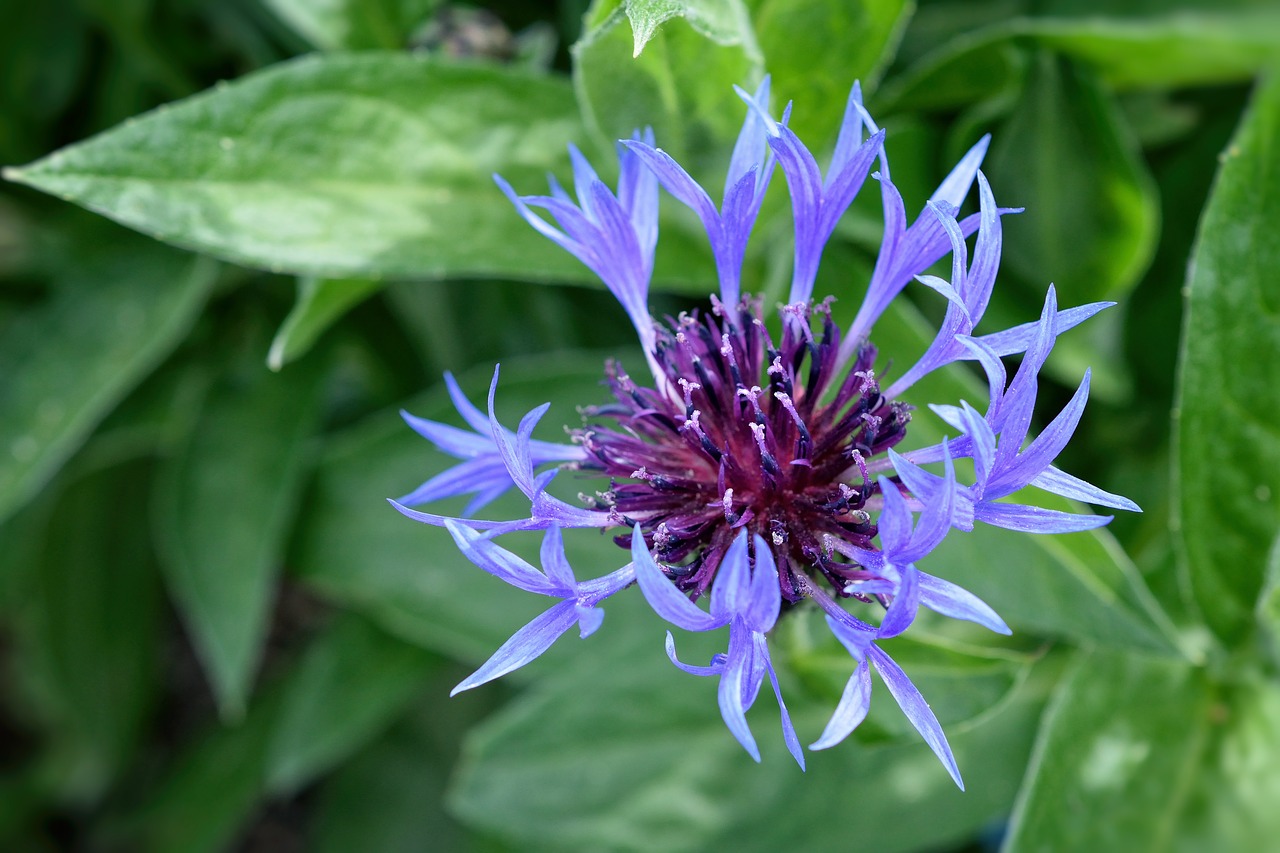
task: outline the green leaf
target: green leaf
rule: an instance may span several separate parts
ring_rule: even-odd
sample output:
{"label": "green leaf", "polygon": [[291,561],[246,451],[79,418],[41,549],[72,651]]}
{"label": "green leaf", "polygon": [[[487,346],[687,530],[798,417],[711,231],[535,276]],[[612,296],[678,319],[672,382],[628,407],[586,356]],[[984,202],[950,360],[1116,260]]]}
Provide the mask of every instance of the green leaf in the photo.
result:
{"label": "green leaf", "polygon": [[726,46],[748,44],[750,29],[746,24],[747,14],[742,0],[624,0],[625,12],[633,30],[634,44],[633,57],[638,57],[663,23],[675,17],[682,18],[697,32],[715,43]]}
{"label": "green leaf", "polygon": [[55,280],[54,291],[42,304],[17,318],[0,338],[0,465],[0,519],[5,517],[40,489],[90,433],[96,424],[181,341],[202,306],[213,277],[213,265],[113,230],[90,231]]}
{"label": "green leaf", "polygon": [[274,733],[267,751],[266,786],[273,793],[291,793],[323,774],[380,733],[421,689],[426,675],[439,665],[437,659],[414,646],[400,642],[362,619],[348,618],[339,621],[307,654],[284,687]]}
{"label": "green leaf", "polygon": [[392,853],[417,853],[428,847],[441,850],[475,850],[466,845],[466,832],[444,809],[444,796],[448,777],[458,745],[457,740],[471,721],[463,718],[463,709],[474,711],[474,695],[449,699],[444,685],[434,702],[422,702],[379,739],[342,767],[321,788],[310,839],[319,853],[338,853],[361,849]]}
{"label": "green leaf", "polygon": [[384,48],[401,48],[406,46],[414,29],[425,21],[439,4],[439,0],[265,0],[265,4],[283,21],[317,48],[328,50]]}
{"label": "green leaf", "polygon": [[234,727],[214,727],[187,747],[135,812],[110,829],[109,837],[122,841],[125,848],[164,851],[214,851],[227,849],[240,827],[264,797],[292,792],[360,750],[394,721],[440,661],[374,628],[353,615],[344,615],[311,642],[294,668],[257,698],[243,721]]}
{"label": "green leaf", "polygon": [[160,664],[162,599],[158,571],[144,524],[149,493],[150,466],[136,462],[95,472],[73,482],[29,508],[16,521],[34,512],[38,523],[19,526],[26,542],[18,540],[16,550],[26,558],[19,577],[5,580],[15,584],[13,624],[17,652],[13,657],[17,679],[41,722],[51,735],[42,759],[45,784],[70,801],[94,802],[124,769],[143,736],[143,728],[156,703]]}
{"label": "green leaf", "polygon": [[[750,718],[764,761],[757,767],[727,730],[716,707],[714,679],[693,679],[670,666],[655,641],[647,649],[534,688],[480,725],[468,739],[450,800],[455,812],[467,822],[524,846],[537,842],[558,849],[783,850],[802,837],[807,849],[839,849],[848,845],[849,825],[830,818],[832,801],[854,803],[867,814],[902,814],[907,808],[928,814],[930,819],[881,821],[874,831],[877,850],[901,851],[954,845],[1009,808],[1018,775],[1027,758],[1044,687],[1038,683],[976,725],[947,733],[969,785],[968,794],[957,790],[930,750],[919,740],[899,745],[865,746],[852,739],[828,751],[807,754],[808,770],[802,773],[784,749],[773,698],[766,685]],[[785,695],[804,744],[816,738],[832,709],[832,702],[807,700],[802,691],[789,690]],[[873,712],[900,713],[880,683],[874,687]]]}
{"label": "green leaf", "polygon": [[302,486],[311,435],[319,420],[324,365],[314,362],[277,375],[263,371],[257,346],[242,340],[240,350],[210,394],[187,445],[170,461],[162,476],[163,490],[155,508],[155,531],[163,556],[167,583],[203,663],[223,714],[231,719],[241,715],[259,663],[285,539]]}
{"label": "green leaf", "polygon": [[1135,285],[1152,258],[1159,229],[1159,205],[1155,185],[1112,99],[1087,72],[1042,50],[1034,59],[1022,94],[1005,126],[996,132],[985,170],[1004,204],[1026,205],[1028,213],[1004,220],[1003,265],[1040,290],[1050,280],[1057,284],[1064,302],[1071,304],[1119,297]]}
{"label": "green leaf", "polygon": [[973,32],[964,32],[916,63],[882,93],[894,109],[951,109],[986,97],[994,90],[1010,84],[1018,77],[1017,46],[1037,45],[1069,57],[1089,67],[1105,85],[1118,90],[1191,86],[1247,80],[1274,59],[1276,42],[1280,39],[1280,16],[1274,8],[1223,9],[1221,4],[1195,11],[1171,11],[1157,4],[1151,14],[1112,15],[1110,4],[1094,15],[1018,17]]}
{"label": "green leaf", "polygon": [[1072,675],[1063,681],[1044,721],[1006,844],[1008,850],[1165,850],[1178,838],[1177,820],[1197,779],[1210,724],[1213,694],[1202,672],[1177,662],[1100,651],[1082,656]]}
{"label": "green leaf", "polygon": [[911,0],[752,0],[752,19],[772,78],[775,103],[779,106],[793,100],[796,108],[789,125],[816,152],[833,145],[853,81],[860,80],[865,92],[871,92],[892,58],[915,5]]}
{"label": "green leaf", "polygon": [[1274,414],[1280,410],[1280,297],[1273,272],[1280,266],[1280,246],[1273,236],[1280,200],[1280,75],[1261,85],[1229,149],[1203,217],[1190,273],[1175,420],[1174,478],[1176,498],[1173,522],[1180,552],[1195,597],[1210,628],[1228,644],[1239,644],[1252,628],[1269,548],[1280,524],[1280,467],[1272,463],[1280,456],[1280,432]]}
{"label": "green leaf", "polygon": [[318,279],[311,276],[298,279],[298,290],[295,304],[273,339],[267,358],[268,366],[275,371],[306,354],[325,331],[348,311],[382,288],[383,283],[364,279]]}
{"label": "green leaf", "polygon": [[519,188],[542,186],[547,170],[566,170],[565,142],[583,135],[571,89],[561,80],[479,65],[453,66],[405,53],[371,53],[311,56],[274,66],[153,112],[6,175],[96,211],[166,241],[249,265],[326,277],[513,276],[517,278],[586,280],[588,273],[575,259],[522,224],[490,176],[498,171]]}
{"label": "green leaf", "polygon": [[573,47],[574,79],[581,111],[601,150],[612,150],[615,140],[629,137],[635,128],[652,127],[659,144],[696,177],[708,177],[711,186],[723,183],[724,170],[747,109],[732,89],[735,84],[751,88],[763,73],[761,57],[745,11],[730,17],[737,27],[732,47],[708,38],[685,21],[671,21],[653,36],[643,54],[633,57],[633,41],[622,8],[609,12],[609,0],[598,0],[587,16],[587,30]]}

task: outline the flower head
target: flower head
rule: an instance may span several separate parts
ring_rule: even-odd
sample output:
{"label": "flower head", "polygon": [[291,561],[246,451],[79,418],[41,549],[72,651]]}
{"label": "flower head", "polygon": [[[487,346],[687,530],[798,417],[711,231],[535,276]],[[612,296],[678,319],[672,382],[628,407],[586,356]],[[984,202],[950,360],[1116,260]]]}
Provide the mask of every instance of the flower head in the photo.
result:
{"label": "flower head", "polygon": [[[495,419],[496,369],[486,418],[446,376],[455,404],[474,433],[405,415],[413,428],[462,462],[393,504],[414,519],[447,527],[467,559],[508,583],[559,602],[519,631],[455,691],[474,687],[532,661],[576,622],[584,638],[600,626],[602,601],[636,582],[657,615],[688,632],[728,629],[727,648],[704,667],[680,662],[670,631],[666,649],[674,665],[693,675],[718,677],[720,712],[733,735],[757,761],[760,754],[746,719],[767,675],[780,708],[784,741],[802,768],[805,761],[770,654],[768,637],[785,607],[814,604],[854,660],[853,673],[826,729],[810,749],[833,747],[857,727],[869,708],[872,667],[956,782],[961,778],[940,725],[915,686],[881,646],[911,628],[920,607],[1008,634],[1010,628],[978,597],[917,567],[947,536],[982,523],[1042,534],[1104,525],[1110,517],[1064,513],[1002,500],[1028,485],[1116,508],[1138,507],[1051,466],[1074,431],[1087,398],[1089,378],[1045,431],[1025,446],[1041,368],[1058,335],[1106,307],[1106,302],[1060,310],[1051,286],[1040,319],[1004,330],[975,336],[997,278],[1003,214],[980,168],[988,140],[975,144],[909,227],[877,126],[854,85],[827,173],[793,131],[769,114],[767,79],[747,101],[746,117],[729,166],[721,206],[645,133],[619,143],[619,189],[611,192],[577,150],[571,149],[577,202],[553,181],[549,196],[521,196],[497,178],[525,220],[599,274],[635,325],[648,371],[636,377],[615,360],[604,366],[610,399],[586,406],[569,445],[534,441],[531,432],[549,407],[538,406],[512,431]],[[707,308],[656,321],[648,314],[647,297],[657,235],[657,185],[695,211],[708,235],[720,280]],[[845,330],[833,319],[829,301],[811,300],[823,248],[876,161],[886,226],[880,254],[858,315]],[[791,297],[773,324],[760,298],[739,292],[748,239],[775,166],[781,166],[791,195],[796,238]],[[873,326],[893,298],[914,279],[946,299],[946,313],[932,345],[885,389]],[[960,359],[977,360],[988,375],[990,395],[985,416],[963,400],[931,407],[957,434],[937,444],[899,454],[915,407],[905,398],[922,376]],[[564,557],[562,530],[584,527],[612,529],[631,561],[600,579],[578,582]],[[610,481],[599,497],[577,506],[547,493],[553,477],[565,465]],[[541,572],[494,541],[514,530],[544,530]],[[529,499],[529,516],[506,521],[469,517],[512,486]],[[451,518],[410,508],[414,504],[460,494],[474,494],[465,518]],[[961,219],[956,214],[976,180],[979,212]],[[953,460],[973,459],[974,482],[959,483]],[[950,280],[924,273],[949,252],[952,256]],[[1010,382],[1000,358],[1021,353],[1023,362]],[[971,263],[965,240],[977,231]],[[709,594],[709,611],[694,603]]]}

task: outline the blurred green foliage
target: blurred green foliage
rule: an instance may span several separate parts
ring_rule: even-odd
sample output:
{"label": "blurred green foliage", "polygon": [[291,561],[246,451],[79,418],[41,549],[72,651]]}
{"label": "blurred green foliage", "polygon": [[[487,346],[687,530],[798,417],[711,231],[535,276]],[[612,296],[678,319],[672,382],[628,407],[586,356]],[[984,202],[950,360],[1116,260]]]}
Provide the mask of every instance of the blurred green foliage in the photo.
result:
{"label": "blurred green foliage", "polygon": [[[1280,538],[1280,241],[1280,76],[1280,11],[1268,0],[982,0],[571,0],[464,7],[432,0],[62,0],[0,7],[0,287],[0,848],[169,850],[842,849],[857,841],[886,851],[948,848],[1261,850],[1280,833]],[[444,465],[395,411],[453,421],[438,375],[457,370],[473,399],[502,360],[504,418],[550,398],[556,423],[598,398],[603,358],[632,354],[630,324],[584,268],[519,222],[489,175],[536,192],[546,170],[567,177],[566,143],[582,145],[605,170],[613,140],[644,124],[715,193],[743,111],[730,86],[753,87],[766,72],[812,145],[831,144],[851,81],[861,78],[909,207],[917,209],[957,157],[984,132],[995,138],[985,166],[1000,203],[1028,208],[1008,223],[993,325],[1030,320],[1049,280],[1067,305],[1108,298],[1121,305],[1060,342],[1042,411],[1066,399],[1086,364],[1095,368],[1095,397],[1063,467],[1139,502],[1147,512],[1097,533],[1038,539],[990,529],[946,543],[933,567],[990,601],[1016,631],[1011,640],[931,621],[898,645],[949,731],[970,790],[960,794],[902,721],[878,707],[852,740],[797,772],[766,737],[764,767],[754,767],[723,729],[708,684],[689,685],[662,659],[660,621],[634,598],[611,605],[603,632],[585,644],[569,638],[509,681],[450,701],[447,690],[539,606],[467,564],[442,531],[411,524],[385,506]],[[802,737],[818,733],[848,661],[800,612],[778,626],[783,678]],[[654,313],[684,309],[712,290],[710,257],[686,211],[664,207]],[[818,288],[838,295],[837,319],[850,319],[878,244],[878,204],[858,203],[828,253]],[[774,186],[743,274],[750,288],[778,297],[790,264],[788,205]],[[877,344],[906,363],[926,345],[935,303],[900,300],[877,328]],[[928,378],[922,399],[981,398],[978,377],[959,369]],[[604,573],[624,557],[603,537],[569,556]],[[936,427],[921,413],[910,438],[922,444]]]}

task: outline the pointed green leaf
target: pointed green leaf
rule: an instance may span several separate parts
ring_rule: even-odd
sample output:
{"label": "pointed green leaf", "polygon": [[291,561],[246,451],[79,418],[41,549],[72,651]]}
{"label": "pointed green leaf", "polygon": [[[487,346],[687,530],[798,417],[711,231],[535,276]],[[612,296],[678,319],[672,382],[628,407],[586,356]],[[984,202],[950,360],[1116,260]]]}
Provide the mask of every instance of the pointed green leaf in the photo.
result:
{"label": "pointed green leaf", "polygon": [[720,45],[738,45],[744,43],[744,35],[750,31],[744,26],[747,16],[742,0],[625,0],[624,7],[633,31],[634,43],[633,56],[638,57],[662,24],[675,17],[682,18],[698,33]]}
{"label": "pointed green leaf", "polygon": [[268,366],[275,371],[306,354],[327,328],[341,318],[345,313],[382,288],[382,282],[359,279],[321,279],[305,277],[298,280],[298,290],[295,304],[273,339],[267,358]]}
{"label": "pointed green leaf", "polygon": [[565,142],[582,136],[572,92],[566,82],[495,67],[452,66],[407,53],[313,55],[277,65],[152,112],[6,175],[91,209],[164,240],[249,265],[330,277],[395,275],[414,278],[485,275],[584,280],[588,274],[573,258],[522,224],[490,176],[498,171],[520,188],[542,188],[546,171],[566,166]]}
{"label": "pointed green leaf", "polygon": [[1040,289],[1050,280],[1057,285],[1064,301],[1074,304],[1118,297],[1135,285],[1152,258],[1159,227],[1159,208],[1155,185],[1110,95],[1085,71],[1042,50],[1034,57],[1026,84],[1008,122],[997,130],[984,168],[1002,203],[1028,207],[1027,214],[1004,220],[1003,266]]}
{"label": "pointed green leaf", "polygon": [[210,395],[186,447],[168,462],[155,512],[157,541],[162,546],[166,579],[201,658],[224,715],[233,718],[241,715],[259,662],[285,540],[302,485],[311,435],[318,421],[324,372],[318,363],[300,365],[277,376],[261,368],[260,351],[251,346],[228,369]]}
{"label": "pointed green leaf", "polygon": [[31,497],[86,438],[96,424],[180,342],[202,306],[214,275],[212,264],[111,229],[107,240],[102,230],[90,231],[55,281],[53,293],[39,306],[17,317],[0,338],[0,495],[0,519]]}
{"label": "pointed green leaf", "polygon": [[1280,244],[1273,238],[1280,202],[1280,74],[1261,84],[1232,144],[1224,154],[1218,178],[1204,214],[1190,272],[1175,419],[1175,533],[1194,594],[1209,626],[1227,643],[1239,643],[1252,628],[1269,548],[1280,524],[1280,428],[1274,414],[1280,411],[1280,292],[1275,285],[1275,270],[1280,267]]}

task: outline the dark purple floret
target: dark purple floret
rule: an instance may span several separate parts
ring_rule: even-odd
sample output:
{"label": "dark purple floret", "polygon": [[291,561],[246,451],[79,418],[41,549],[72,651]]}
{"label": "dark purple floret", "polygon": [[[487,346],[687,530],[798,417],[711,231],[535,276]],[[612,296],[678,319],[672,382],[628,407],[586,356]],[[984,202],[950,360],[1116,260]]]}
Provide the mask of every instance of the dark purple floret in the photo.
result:
{"label": "dark purple floret", "polygon": [[[655,357],[670,385],[667,391],[639,386],[614,361],[607,366],[607,380],[616,402],[584,411],[590,422],[576,434],[587,455],[580,467],[610,476],[613,486],[599,498],[631,527],[638,522],[658,562],[667,565],[680,589],[699,595],[707,590],[726,551],[743,528],[771,546],[784,599],[793,602],[806,596],[796,576],[816,567],[841,596],[848,582],[864,578],[859,566],[845,562],[823,540],[832,536],[860,549],[873,550],[877,528],[863,507],[880,486],[867,472],[865,462],[897,445],[904,437],[911,407],[884,397],[874,376],[875,347],[864,342],[843,378],[836,374],[841,335],[826,305],[782,307],[782,345],[776,345],[762,322],[759,301],[745,299],[734,312],[717,303],[712,315],[683,314],[658,331]],[[631,534],[616,537],[619,544],[630,548]]]}

